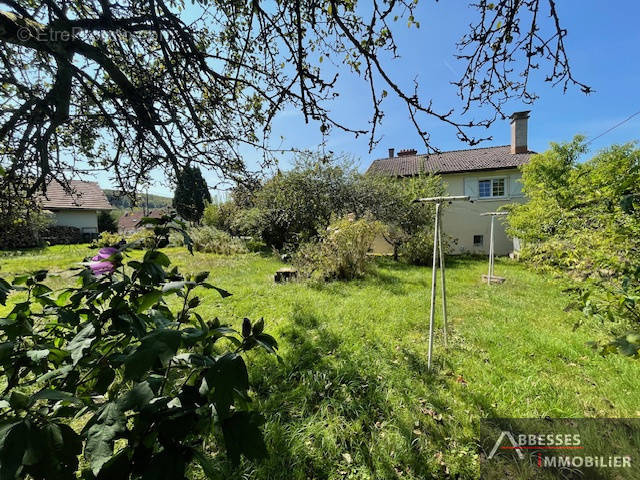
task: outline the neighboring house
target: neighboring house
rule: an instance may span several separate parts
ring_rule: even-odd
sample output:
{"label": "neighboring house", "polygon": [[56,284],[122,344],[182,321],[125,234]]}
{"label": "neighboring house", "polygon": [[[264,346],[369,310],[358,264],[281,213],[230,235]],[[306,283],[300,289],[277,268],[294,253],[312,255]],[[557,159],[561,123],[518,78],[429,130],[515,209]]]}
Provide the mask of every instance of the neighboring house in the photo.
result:
{"label": "neighboring house", "polygon": [[123,234],[131,234],[141,229],[137,226],[143,217],[159,218],[166,214],[168,210],[161,208],[157,209],[153,209],[146,213],[142,210],[136,211],[126,211],[118,220],[118,233]]}
{"label": "neighboring house", "polygon": [[112,210],[111,206],[100,186],[96,182],[76,181],[70,181],[70,191],[66,191],[62,184],[57,181],[52,181],[47,187],[46,193],[40,197],[43,209],[50,211],[54,214],[54,225],[78,227],[86,238],[92,238],[98,235],[98,212],[105,210]]}
{"label": "neighboring house", "polygon": [[[373,161],[366,173],[381,174],[402,177],[414,176],[423,173],[431,173],[441,175],[446,187],[446,196],[467,195],[471,197],[472,202],[454,202],[443,206],[443,233],[456,240],[451,253],[489,253],[490,218],[479,214],[486,212],[495,211],[500,207],[507,204],[524,201],[522,191],[520,166],[526,164],[534,153],[527,148],[527,123],[530,111],[515,112],[511,117],[511,145],[480,148],[443,152],[430,155],[418,155],[416,150],[402,150],[394,157],[394,149],[389,149],[389,157]],[[497,220],[494,234],[496,255],[507,255],[513,251],[514,242],[506,234],[502,220]],[[383,251],[379,240],[373,248],[377,251]]]}

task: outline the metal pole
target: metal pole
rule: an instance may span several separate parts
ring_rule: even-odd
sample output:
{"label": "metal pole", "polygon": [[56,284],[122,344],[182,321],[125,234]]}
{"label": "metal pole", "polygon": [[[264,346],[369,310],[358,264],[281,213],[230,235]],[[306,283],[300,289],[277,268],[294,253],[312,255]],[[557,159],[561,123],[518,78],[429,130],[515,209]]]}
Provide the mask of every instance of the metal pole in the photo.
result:
{"label": "metal pole", "polygon": [[489,262],[489,268],[487,281],[488,285],[491,285],[493,273],[493,255],[494,233],[494,216],[492,215],[491,217],[490,236]]}
{"label": "metal pole", "polygon": [[[442,222],[440,217],[438,224],[438,244],[440,264],[441,276],[442,305],[443,309],[443,324],[444,342],[444,346],[447,347],[448,334],[447,327],[447,311],[446,292],[445,269],[445,261],[443,253],[442,242],[442,237],[441,233],[442,229]],[[439,211],[437,215],[441,215]]]}
{"label": "metal pole", "polygon": [[428,368],[430,371],[431,366],[433,343],[434,317],[435,311],[436,280],[437,259],[438,249],[439,210],[440,208],[440,203],[436,203],[435,218],[434,233],[433,254],[432,271],[431,296],[429,330],[428,362]]}

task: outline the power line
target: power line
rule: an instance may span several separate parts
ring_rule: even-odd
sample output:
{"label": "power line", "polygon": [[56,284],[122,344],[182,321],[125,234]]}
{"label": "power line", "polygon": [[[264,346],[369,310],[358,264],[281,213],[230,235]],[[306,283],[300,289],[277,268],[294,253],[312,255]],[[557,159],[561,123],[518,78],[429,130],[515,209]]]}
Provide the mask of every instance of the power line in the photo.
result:
{"label": "power line", "polygon": [[585,145],[588,145],[597,139],[617,128],[631,119],[636,116],[640,114],[639,110],[617,124],[606,130],[605,131],[589,140]]}

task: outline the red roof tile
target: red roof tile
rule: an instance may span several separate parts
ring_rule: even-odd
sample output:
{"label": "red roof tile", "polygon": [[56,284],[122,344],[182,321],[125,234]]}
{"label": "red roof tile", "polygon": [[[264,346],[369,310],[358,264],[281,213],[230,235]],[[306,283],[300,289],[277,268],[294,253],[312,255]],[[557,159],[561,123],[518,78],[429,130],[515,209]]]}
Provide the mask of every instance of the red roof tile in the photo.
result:
{"label": "red roof tile", "polygon": [[[138,211],[129,211],[124,213],[118,220],[118,231],[122,233],[132,232],[138,229],[137,225],[144,216],[144,211],[140,210]],[[167,209],[153,209],[148,212],[147,217],[155,218],[159,218],[163,215],[167,213]]]}
{"label": "red roof tile", "polygon": [[43,209],[73,209],[96,210],[111,210],[112,208],[106,196],[100,187],[97,182],[75,181],[70,182],[71,191],[67,192],[63,186],[58,181],[52,181],[47,187],[46,194],[40,196],[42,203]]}
{"label": "red roof tile", "polygon": [[490,147],[442,152],[437,154],[408,155],[374,160],[367,171],[368,174],[379,174],[395,176],[413,176],[422,173],[431,173],[438,174],[515,168],[527,163],[534,152],[510,154],[510,146],[506,146]]}

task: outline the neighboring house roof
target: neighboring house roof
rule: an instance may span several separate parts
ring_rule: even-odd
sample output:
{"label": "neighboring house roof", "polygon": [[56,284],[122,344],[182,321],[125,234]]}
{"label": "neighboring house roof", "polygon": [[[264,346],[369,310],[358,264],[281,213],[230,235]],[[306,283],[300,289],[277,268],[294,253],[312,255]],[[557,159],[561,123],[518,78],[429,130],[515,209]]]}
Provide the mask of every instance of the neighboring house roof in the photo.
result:
{"label": "neighboring house roof", "polygon": [[379,174],[395,176],[413,176],[422,173],[432,173],[436,174],[456,173],[516,168],[527,163],[534,152],[518,153],[514,154],[510,153],[510,146],[499,146],[442,152],[437,154],[402,154],[389,158],[374,160],[368,169],[367,174]]}
{"label": "neighboring house roof", "polygon": [[70,184],[71,192],[66,191],[62,184],[57,181],[52,181],[47,187],[46,193],[40,196],[42,203],[44,209],[58,210],[63,209],[95,210],[111,210],[112,208],[106,196],[100,187],[97,182],[76,181],[74,179]]}
{"label": "neighboring house roof", "polygon": [[137,225],[143,217],[159,218],[166,213],[166,209],[151,209],[146,216],[143,211],[126,212],[119,218],[118,223],[118,230],[121,232],[125,232],[134,231],[138,229]]}

